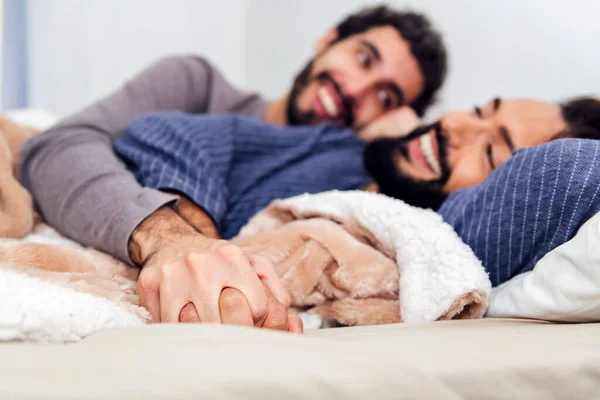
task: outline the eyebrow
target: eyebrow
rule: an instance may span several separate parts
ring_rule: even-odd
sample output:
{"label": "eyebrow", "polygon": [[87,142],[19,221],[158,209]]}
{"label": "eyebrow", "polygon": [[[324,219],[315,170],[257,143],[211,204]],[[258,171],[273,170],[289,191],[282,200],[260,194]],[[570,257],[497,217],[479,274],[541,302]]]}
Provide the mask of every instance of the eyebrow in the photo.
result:
{"label": "eyebrow", "polygon": [[376,46],[372,44],[372,43],[365,40],[360,40],[360,43],[368,49],[372,54],[375,59],[379,62],[381,62],[382,58],[380,53]]}
{"label": "eyebrow", "polygon": [[501,98],[497,97],[493,99],[493,106],[494,112],[497,111],[500,106],[502,101]]}
{"label": "eyebrow", "polygon": [[[514,143],[508,130],[505,126],[500,126],[499,128],[499,132],[501,137],[504,141],[507,146],[510,150],[511,153],[515,151],[515,148]],[[498,110],[502,103],[502,99],[498,97],[497,97],[493,99],[493,107],[495,113]]]}
{"label": "eyebrow", "polygon": [[505,142],[509,149],[510,149],[511,153],[515,151],[515,147],[511,137],[506,127],[500,125],[499,130],[500,135]]}

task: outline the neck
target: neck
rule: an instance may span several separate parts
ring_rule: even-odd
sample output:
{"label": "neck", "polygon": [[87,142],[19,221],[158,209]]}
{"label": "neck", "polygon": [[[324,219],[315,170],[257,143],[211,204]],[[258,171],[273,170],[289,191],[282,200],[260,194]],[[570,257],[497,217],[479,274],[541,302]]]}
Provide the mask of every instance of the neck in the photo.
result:
{"label": "neck", "polygon": [[287,106],[289,99],[289,94],[281,98],[270,102],[267,106],[264,116],[264,120],[267,122],[279,125],[286,125],[288,124],[286,112]]}

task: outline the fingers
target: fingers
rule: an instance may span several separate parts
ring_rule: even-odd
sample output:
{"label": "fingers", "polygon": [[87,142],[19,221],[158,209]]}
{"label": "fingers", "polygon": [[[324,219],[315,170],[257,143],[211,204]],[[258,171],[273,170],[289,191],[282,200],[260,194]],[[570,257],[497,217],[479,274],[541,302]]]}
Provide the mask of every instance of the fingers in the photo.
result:
{"label": "fingers", "polygon": [[[290,299],[269,261],[261,257],[250,258],[241,248],[225,241],[214,241],[205,247],[199,245],[192,251],[173,250],[173,247],[164,247],[147,262],[139,277],[138,288],[141,304],[147,308],[155,322],[187,322],[222,323],[262,327],[280,330],[287,330],[289,324],[287,310],[290,304]],[[197,241],[193,240],[189,243],[183,243],[182,247],[195,246]]]}
{"label": "fingers", "polygon": [[291,311],[288,311],[288,326],[287,331],[291,333],[294,333],[299,334],[303,333],[303,322],[301,318],[295,313]]}
{"label": "fingers", "polygon": [[179,323],[197,323],[201,322],[198,314],[196,308],[193,303],[189,302],[181,310],[179,314]]}
{"label": "fingers", "polygon": [[268,313],[263,323],[255,326],[270,329],[287,331],[288,327],[288,312],[287,307],[285,307],[278,301],[270,290],[265,286],[264,287],[268,300]]}
{"label": "fingers", "polygon": [[164,323],[175,323],[179,322],[180,312],[188,302],[182,297],[180,292],[176,288],[173,282],[168,282],[165,284],[161,285],[160,290],[160,321]]}
{"label": "fingers", "polygon": [[[249,306],[244,295],[236,289],[230,288],[224,289],[219,300],[222,322],[226,324],[232,324],[246,326],[255,326],[270,329],[287,331],[289,327],[287,308],[283,307],[265,285],[264,289],[268,300],[268,313],[264,320],[257,323],[254,322]],[[294,331],[301,330],[296,320],[293,325]]]}
{"label": "fingers", "polygon": [[267,259],[263,257],[249,255],[252,267],[262,282],[272,293],[275,297],[286,309],[290,307],[291,301],[290,297],[277,274],[272,263]]}
{"label": "fingers", "polygon": [[254,323],[251,311],[244,295],[236,289],[230,288],[224,288],[219,299],[219,305],[222,323],[227,324],[247,326],[254,326]]}
{"label": "fingers", "polygon": [[[200,321],[204,323],[220,323],[221,321],[218,302],[223,286],[215,279],[215,275],[221,266],[212,258],[202,253],[191,253],[186,256],[185,263],[193,281],[191,292],[189,295],[197,311]],[[215,272],[210,270],[215,268]]]}
{"label": "fingers", "polygon": [[[254,326],[254,323],[251,312],[244,295],[236,289],[230,288],[225,288],[221,293],[219,300],[219,306],[221,317],[221,323],[226,324],[245,326]],[[269,313],[260,327],[270,329],[285,331],[299,334],[303,332],[303,323],[299,316],[283,307],[269,290],[265,287],[266,294],[269,300]],[[180,312],[179,317],[179,322],[184,323],[194,323],[201,322],[195,307],[193,303],[187,303]]]}
{"label": "fingers", "polygon": [[215,250],[220,257],[228,263],[222,267],[230,271],[227,278],[223,283],[223,287],[231,287],[236,289],[243,293],[250,308],[255,324],[261,324],[265,319],[268,313],[268,300],[262,284],[259,278],[252,268],[250,261],[246,253],[237,246],[221,240],[220,245]]}
{"label": "fingers", "polygon": [[146,271],[142,270],[138,279],[137,287],[140,300],[140,305],[146,308],[152,316],[152,322],[157,323],[161,321],[160,314],[160,302],[158,282],[153,277],[151,271]]}

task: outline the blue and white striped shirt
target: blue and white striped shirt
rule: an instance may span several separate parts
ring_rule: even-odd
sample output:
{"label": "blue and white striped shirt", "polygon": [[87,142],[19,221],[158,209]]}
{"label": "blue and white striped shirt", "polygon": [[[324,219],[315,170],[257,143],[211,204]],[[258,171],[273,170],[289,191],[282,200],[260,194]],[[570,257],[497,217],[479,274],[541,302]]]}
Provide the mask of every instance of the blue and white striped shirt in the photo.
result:
{"label": "blue and white striped shirt", "polygon": [[142,185],[159,190],[171,190],[183,193],[212,216],[223,237],[227,239],[236,235],[249,219],[275,199],[289,197],[305,193],[316,193],[331,190],[353,190],[363,188],[372,181],[362,165],[364,145],[351,129],[339,128],[327,122],[318,126],[283,127],[233,114],[217,115],[213,114],[193,115],[176,112],[162,112],[139,118],[129,125],[123,136],[115,141],[115,149]]}
{"label": "blue and white striped shirt", "polygon": [[517,150],[511,158],[497,169],[480,185],[462,190],[450,195],[439,211],[445,220],[452,225],[463,241],[469,245],[482,262],[495,286],[518,274],[532,269],[539,259],[552,250],[572,238],[580,227],[600,210],[600,141],[581,139],[561,139],[543,145]]}

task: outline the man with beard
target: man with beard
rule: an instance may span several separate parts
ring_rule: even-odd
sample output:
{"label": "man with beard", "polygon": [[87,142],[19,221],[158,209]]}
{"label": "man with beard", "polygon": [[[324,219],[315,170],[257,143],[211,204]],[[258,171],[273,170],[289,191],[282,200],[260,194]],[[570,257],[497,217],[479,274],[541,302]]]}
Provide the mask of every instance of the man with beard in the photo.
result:
{"label": "man with beard", "polygon": [[[574,137],[600,139],[600,100],[593,98],[577,98],[562,104],[554,104],[538,100],[496,98],[486,104],[469,111],[454,111],[443,114],[438,121],[430,125],[418,127],[406,136],[398,137],[384,137],[371,141],[365,149],[365,167],[376,183],[376,190],[391,197],[397,198],[415,206],[437,210],[450,193],[479,184],[511,156],[516,149],[533,146],[559,138]],[[365,132],[363,136],[389,136],[393,129],[393,114],[384,117]]]}
{"label": "man with beard", "polygon": [[[376,181],[376,190],[419,207],[433,208],[451,225],[462,240],[474,251],[488,273],[494,287],[522,273],[532,270],[538,261],[551,251],[575,237],[580,227],[600,211],[600,100],[593,98],[578,98],[560,105],[528,100],[508,100],[497,98],[489,103],[473,110],[445,113],[435,124],[417,128],[406,137],[388,137],[372,141],[365,150],[365,166]],[[378,127],[370,127],[369,135],[389,136],[390,124],[384,120],[377,123]]]}
{"label": "man with beard", "polygon": [[[275,199],[336,189],[341,190],[363,189],[375,182],[380,192],[406,201],[415,206],[437,209],[449,194],[481,183],[517,152],[563,137],[600,137],[600,100],[579,98],[560,105],[531,100],[509,100],[497,98],[487,104],[470,111],[448,112],[432,125],[417,128],[404,137],[392,133],[404,129],[397,124],[399,113],[405,122],[407,110],[398,110],[360,132],[326,123],[317,126],[284,127],[231,115],[209,116],[191,116],[175,112],[156,113],[137,119],[128,126],[124,135],[115,141],[115,149],[141,184],[153,189],[180,193],[182,197],[180,216],[200,230],[228,239],[234,237],[249,219]],[[241,297],[225,322],[252,324],[253,311],[249,300]],[[201,188],[212,187],[218,195],[210,198]],[[177,145],[169,147],[161,146],[166,141]],[[178,241],[182,236],[174,231],[173,238]],[[561,162],[550,157],[551,166]],[[445,219],[452,217],[452,212],[446,212]],[[202,321],[202,315],[191,318]]]}
{"label": "man with beard", "polygon": [[[269,326],[274,318],[271,312],[277,305],[270,296],[270,290],[284,306],[287,301],[271,266],[259,260],[252,260],[237,247],[208,237],[194,230],[181,216],[185,211],[175,205],[179,196],[142,187],[112,151],[112,142],[122,135],[128,123],[143,114],[165,110],[177,110],[192,114],[235,113],[281,125],[317,124],[326,120],[338,125],[360,128],[389,110],[409,104],[420,116],[432,102],[445,77],[446,53],[441,38],[424,16],[410,12],[398,12],[382,5],[350,15],[318,42],[315,56],[296,78],[292,90],[280,99],[268,102],[257,94],[241,92],[228,83],[207,61],[198,57],[175,57],[160,61],[131,80],[115,93],[62,122],[25,144],[21,154],[21,180],[32,193],[39,211],[47,221],[69,237],[109,253],[124,261],[143,266],[138,285],[142,304],[148,308],[156,321],[177,322],[189,312],[198,313],[202,322],[240,322],[225,316],[242,299],[249,304],[252,311],[251,325]],[[207,186],[199,189],[211,200],[220,200],[212,180],[207,180]],[[205,216],[204,221],[194,226],[206,226],[208,236],[213,234],[211,217]],[[175,157],[192,145],[184,142],[177,150]],[[156,144],[167,149],[175,144],[162,141]],[[258,280],[255,268],[264,279]]]}

